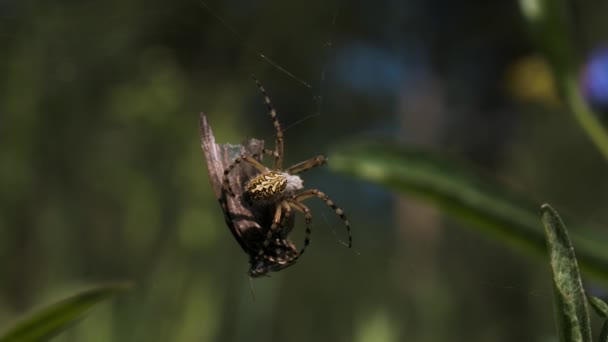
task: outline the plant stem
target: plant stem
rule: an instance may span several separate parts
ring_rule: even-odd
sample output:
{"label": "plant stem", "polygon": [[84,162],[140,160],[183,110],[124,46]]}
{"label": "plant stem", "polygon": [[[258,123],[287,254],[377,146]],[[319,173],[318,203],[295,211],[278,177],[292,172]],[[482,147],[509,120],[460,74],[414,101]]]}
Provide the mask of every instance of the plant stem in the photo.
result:
{"label": "plant stem", "polygon": [[607,161],[608,159],[608,134],[602,125],[596,114],[589,107],[581,95],[576,79],[570,76],[565,81],[565,94],[566,100],[574,116],[578,123],[595,145]]}

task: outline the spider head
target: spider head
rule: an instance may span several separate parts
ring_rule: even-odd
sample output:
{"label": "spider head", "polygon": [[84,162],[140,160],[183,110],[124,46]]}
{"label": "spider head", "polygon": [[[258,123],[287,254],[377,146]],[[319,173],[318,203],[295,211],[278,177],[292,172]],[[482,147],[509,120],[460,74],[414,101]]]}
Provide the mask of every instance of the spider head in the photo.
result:
{"label": "spider head", "polygon": [[303,188],[303,181],[298,175],[290,175],[289,173],[277,171],[267,171],[269,172],[262,173],[253,178],[247,183],[245,192],[246,192],[248,198],[255,203],[271,203],[276,202],[276,200],[290,193]]}

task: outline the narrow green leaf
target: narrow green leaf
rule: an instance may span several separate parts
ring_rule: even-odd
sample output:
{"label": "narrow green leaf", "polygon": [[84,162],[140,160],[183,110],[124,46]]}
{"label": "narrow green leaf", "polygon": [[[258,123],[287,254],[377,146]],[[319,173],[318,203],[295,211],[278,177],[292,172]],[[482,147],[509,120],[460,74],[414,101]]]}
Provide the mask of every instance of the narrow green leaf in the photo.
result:
{"label": "narrow green leaf", "polygon": [[607,304],[599,298],[592,296],[588,296],[589,303],[590,303],[593,308],[599,316],[605,319],[608,319],[608,304]]}
{"label": "narrow green leaf", "polygon": [[[525,246],[544,259],[546,255],[545,239],[538,223],[538,207],[541,203],[535,203],[500,186],[495,182],[481,176],[462,164],[422,150],[389,143],[362,142],[342,145],[329,156],[329,165],[333,170],[383,185],[398,193],[408,194],[431,202],[447,214],[464,222],[493,238],[517,246]],[[582,269],[608,285],[608,249],[602,239],[572,234],[577,247],[577,252]]]}
{"label": "narrow green leaf", "polygon": [[30,342],[47,340],[55,336],[82,318],[87,311],[96,304],[114,296],[114,295],[127,289],[131,286],[127,284],[113,284],[86,290],[47,307],[41,309],[32,313],[27,317],[15,323],[10,329],[0,336],[0,342]]}
{"label": "narrow green leaf", "polygon": [[541,220],[544,227],[549,254],[554,288],[554,299],[556,320],[561,341],[576,341],[591,342],[592,338],[586,298],[577,263],[576,257],[565,226],[556,211],[547,204],[542,204],[541,209]]}

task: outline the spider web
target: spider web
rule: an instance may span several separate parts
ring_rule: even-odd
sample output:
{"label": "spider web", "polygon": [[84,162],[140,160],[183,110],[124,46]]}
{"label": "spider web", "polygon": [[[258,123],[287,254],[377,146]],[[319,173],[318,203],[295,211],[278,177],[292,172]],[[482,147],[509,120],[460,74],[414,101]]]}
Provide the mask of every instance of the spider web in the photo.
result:
{"label": "spider web", "polygon": [[[313,101],[316,105],[316,112],[311,114],[306,115],[294,122],[286,124],[282,131],[286,131],[310,119],[321,116],[323,104],[323,93],[325,93],[324,86],[326,82],[328,63],[330,54],[330,50],[333,45],[334,37],[334,32],[338,15],[338,7],[337,3],[332,13],[331,28],[324,43],[320,48],[325,50],[325,52],[319,77],[319,84],[315,92],[315,88],[310,81],[306,80],[289,70],[280,63],[269,57],[262,51],[255,47],[249,50],[252,55],[270,66],[279,72],[289,77],[296,83],[305,88],[310,92]],[[204,10],[208,13],[227,30],[238,43],[243,46],[250,46],[242,34],[237,30],[204,0],[198,0],[198,2]]]}

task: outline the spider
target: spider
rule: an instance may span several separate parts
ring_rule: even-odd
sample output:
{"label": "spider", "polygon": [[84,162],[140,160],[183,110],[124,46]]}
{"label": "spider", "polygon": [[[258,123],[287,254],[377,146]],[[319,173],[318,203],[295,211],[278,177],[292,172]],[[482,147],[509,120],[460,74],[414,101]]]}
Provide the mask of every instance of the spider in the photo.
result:
{"label": "spider", "polygon": [[[222,186],[228,194],[234,197],[235,195],[230,186],[229,175],[234,168],[243,162],[251,165],[260,172],[246,184],[243,197],[253,207],[274,206],[274,213],[271,226],[267,233],[266,238],[256,257],[252,255],[250,275],[257,276],[275,268],[281,269],[294,263],[303,254],[310,242],[312,215],[310,209],[301,202],[315,196],[332,208],[344,223],[348,233],[348,248],[352,247],[352,237],[350,233],[350,224],[343,211],[325,194],[317,189],[304,189],[303,180],[299,177],[300,173],[317,167],[326,164],[327,160],[324,156],[320,155],[293,165],[284,170],[282,167],[284,154],[283,141],[283,132],[274,108],[263,86],[256,78],[252,76],[265,101],[276,131],[275,150],[264,149],[262,153],[274,156],[274,165],[271,170],[256,159],[259,155],[242,154],[238,157],[225,169],[222,182]],[[291,255],[279,255],[279,258],[269,258],[267,249],[274,238],[281,234],[285,223],[293,214],[294,210],[300,212],[304,215],[306,226],[306,232],[304,244],[299,253],[285,253]]]}
{"label": "spider", "polygon": [[[242,153],[260,155],[263,149],[263,141],[252,139],[238,146],[216,144],[214,135],[205,115],[201,113],[199,125],[202,149],[207,165],[211,183],[218,199],[227,225],[232,234],[242,249],[249,257],[249,278],[259,277],[270,272],[276,272],[293,265],[298,253],[298,248],[287,238],[294,225],[294,216],[287,220],[281,230],[275,233],[262,258],[258,257],[258,253],[265,240],[274,215],[274,208],[269,206],[259,207],[254,207],[241,200],[245,188],[239,186],[236,192],[239,196],[235,197],[228,196],[222,185],[223,172],[232,161],[229,156],[236,148]],[[253,168],[241,168],[231,172],[230,177],[236,181],[251,179],[259,172]]]}

